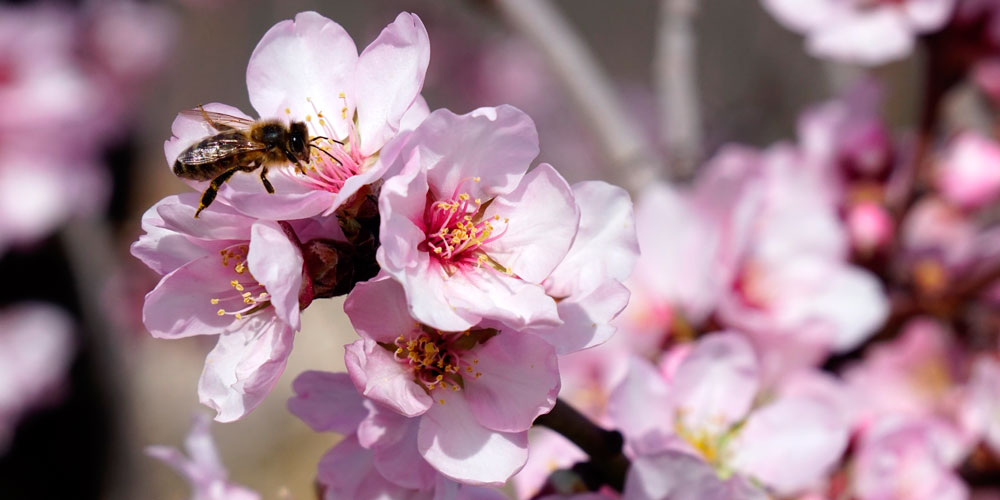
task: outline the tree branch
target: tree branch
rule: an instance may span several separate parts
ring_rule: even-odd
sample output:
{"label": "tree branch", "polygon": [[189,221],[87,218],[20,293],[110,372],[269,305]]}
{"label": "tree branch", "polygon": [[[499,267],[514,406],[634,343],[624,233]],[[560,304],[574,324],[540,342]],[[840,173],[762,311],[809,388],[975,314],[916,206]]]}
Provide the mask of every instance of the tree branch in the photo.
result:
{"label": "tree branch", "polygon": [[667,166],[671,177],[675,179],[687,179],[693,176],[702,158],[703,139],[695,60],[695,41],[691,26],[697,9],[694,0],[660,0],[660,25],[657,36],[657,52],[654,70],[655,86],[658,94],[662,131],[662,140],[668,156]]}
{"label": "tree branch", "polygon": [[623,491],[627,470],[631,464],[622,452],[623,438],[619,432],[606,430],[598,426],[578,411],[560,399],[550,413],[538,417],[534,424],[545,426],[561,434],[590,456],[590,460],[587,467],[574,469],[587,471],[589,485],[594,491],[601,485],[606,484],[618,491]]}
{"label": "tree branch", "polygon": [[627,116],[611,82],[580,38],[548,0],[495,0],[494,4],[509,23],[535,45],[548,61],[555,74],[584,118],[586,123],[615,167],[615,171],[608,176],[634,193],[661,175],[660,166],[653,149],[644,138],[634,121]]}

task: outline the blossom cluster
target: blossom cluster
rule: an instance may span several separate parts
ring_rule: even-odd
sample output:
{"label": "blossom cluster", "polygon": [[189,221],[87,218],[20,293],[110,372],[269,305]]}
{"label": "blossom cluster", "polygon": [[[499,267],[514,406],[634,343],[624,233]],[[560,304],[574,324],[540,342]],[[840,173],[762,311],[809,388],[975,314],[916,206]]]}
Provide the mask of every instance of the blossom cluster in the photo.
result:
{"label": "blossom cluster", "polygon": [[[272,27],[254,50],[246,73],[250,102],[261,119],[306,124],[312,145],[307,165],[268,165],[273,194],[253,174],[237,173],[218,189],[216,201],[202,210],[200,192],[169,196],[147,210],[131,253],[163,277],[146,298],[142,320],[156,338],[218,335],[198,385],[199,398],[223,423],[243,418],[266,398],[283,372],[305,309],[316,300],[345,294],[344,310],[359,337],[343,349],[347,373],[308,371],[296,377],[288,409],[314,430],[343,436],[318,463],[317,480],[324,498],[505,498],[498,488],[510,482],[520,498],[715,500],[784,499],[928,500],[973,498],[965,475],[995,471],[1000,454],[1000,339],[997,334],[1000,273],[993,210],[1000,201],[1000,141],[985,131],[962,130],[940,143],[895,133],[880,115],[880,87],[871,81],[801,114],[795,139],[763,148],[727,144],[713,155],[689,184],[653,182],[637,193],[635,209],[627,191],[597,180],[570,185],[550,164],[537,164],[539,141],[533,120],[513,106],[483,107],[462,114],[429,107],[421,95],[430,57],[428,34],[419,16],[402,12],[361,52],[340,24],[308,11]],[[912,48],[911,32],[948,34],[971,16],[980,28],[998,10],[969,1],[801,2],[764,1],[782,21],[802,27],[814,52],[875,64]],[[198,498],[257,498],[228,479],[201,421],[189,441],[191,461],[160,447],[149,451],[189,477]],[[180,113],[164,146],[168,166],[185,150],[222,131],[196,113]],[[989,44],[962,68],[989,94],[989,79],[977,78],[1000,51]],[[891,25],[891,45],[847,46]],[[237,108],[213,102],[202,110],[253,120]],[[584,419],[591,427],[580,432],[559,418]],[[209,182],[186,180],[198,192]]]}
{"label": "blossom cluster", "polygon": [[[304,308],[314,300],[349,293],[344,308],[361,338],[344,349],[348,375],[308,372],[297,378],[291,410],[317,430],[348,435],[320,462],[319,479],[330,498],[375,498],[385,490],[467,495],[475,485],[502,486],[527,460],[527,431],[538,416],[553,409],[560,386],[557,356],[600,344],[614,333],[610,321],[625,307],[630,292],[623,285],[638,255],[630,197],[624,190],[596,180],[571,186],[550,164],[531,166],[539,151],[537,132],[531,118],[512,106],[480,108],[461,115],[444,109],[430,111],[420,94],[429,59],[428,35],[419,17],[403,12],[360,53],[342,26],[309,11],[272,27],[253,51],[246,77],[251,102],[261,117],[306,123],[314,149],[302,173],[290,165],[269,170],[275,194],[266,192],[254,175],[236,175],[218,191],[218,199],[200,213],[198,193],[169,196],[150,208],[143,217],[143,234],[131,252],[163,277],[146,298],[142,319],[158,339],[217,334],[220,340],[207,358],[198,388],[201,401],[217,412],[216,420],[226,422],[244,417],[267,396],[285,367]],[[164,148],[169,165],[188,147],[219,132],[206,120],[182,112]],[[251,119],[235,108],[208,103],[204,111]],[[197,190],[207,184],[190,181]]]}

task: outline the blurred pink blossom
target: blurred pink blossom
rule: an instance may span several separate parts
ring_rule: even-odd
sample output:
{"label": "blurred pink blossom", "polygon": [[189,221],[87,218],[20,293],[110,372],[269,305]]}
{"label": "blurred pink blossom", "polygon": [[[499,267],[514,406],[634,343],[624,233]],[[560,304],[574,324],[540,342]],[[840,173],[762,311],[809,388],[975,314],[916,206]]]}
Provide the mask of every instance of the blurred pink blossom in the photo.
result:
{"label": "blurred pink blossom", "polygon": [[[736,489],[744,493],[731,492],[732,498],[759,498],[763,493],[750,486],[752,480],[781,495],[794,494],[821,482],[846,449],[848,432],[847,423],[825,397],[817,397],[806,392],[791,392],[761,404],[757,402],[762,380],[757,358],[748,342],[736,332],[723,332],[703,336],[676,366],[676,370],[668,380],[645,361],[634,358],[628,375],[614,392],[610,414],[625,436],[639,474],[648,467],[659,479],[644,479],[646,493],[654,484],[682,491],[697,489],[704,491]],[[675,498],[661,493],[633,498]],[[632,498],[627,487],[625,498]]]}
{"label": "blurred pink blossom", "polygon": [[160,460],[174,469],[188,481],[192,491],[190,500],[257,500],[261,498],[259,494],[242,486],[229,481],[227,471],[222,463],[210,433],[210,418],[200,414],[195,420],[184,444],[188,457],[175,448],[164,446],[150,446],[145,450],[148,455]]}
{"label": "blurred pink blossom", "polygon": [[942,195],[951,202],[964,208],[971,209],[979,208],[995,201],[1000,192],[1000,169],[995,168],[1000,162],[1000,146],[997,142],[978,133],[969,131],[963,133],[953,139],[944,157],[939,164],[938,185]]}
{"label": "blurred pink blossom", "polygon": [[995,357],[982,357],[974,362],[969,382],[967,406],[965,410],[965,423],[980,435],[984,441],[996,454],[1000,455],[1000,361]]}
{"label": "blurred pink blossom", "polygon": [[877,203],[871,202],[861,202],[850,207],[846,219],[847,231],[856,250],[864,254],[869,254],[886,248],[892,241],[894,234],[894,225],[891,216],[885,207]]}
{"label": "blurred pink blossom", "polygon": [[962,457],[960,441],[950,426],[932,419],[887,418],[881,420],[865,433],[859,442],[853,469],[854,473],[852,479],[854,495],[860,500],[963,500],[969,497],[968,488],[952,470]]}
{"label": "blurred pink blossom", "polygon": [[65,312],[49,305],[26,303],[7,308],[0,313],[0,455],[4,454],[19,421],[31,411],[52,402],[61,395],[63,385],[68,374],[75,349],[72,321]]}
{"label": "blurred pink blossom", "polygon": [[960,371],[964,358],[960,348],[952,340],[952,332],[932,320],[920,319],[911,322],[904,328],[900,336],[892,341],[875,345],[868,350],[863,361],[847,368],[843,374],[851,390],[851,400],[859,428],[875,425],[884,418],[901,415],[912,418],[935,417],[946,419],[956,418],[961,407],[961,390],[962,375]]}
{"label": "blurred pink blossom", "polygon": [[866,65],[877,65],[906,57],[913,49],[915,38],[919,35],[936,31],[944,26],[951,16],[956,0],[763,0],[764,7],[785,26],[806,36],[806,48],[813,56]]}

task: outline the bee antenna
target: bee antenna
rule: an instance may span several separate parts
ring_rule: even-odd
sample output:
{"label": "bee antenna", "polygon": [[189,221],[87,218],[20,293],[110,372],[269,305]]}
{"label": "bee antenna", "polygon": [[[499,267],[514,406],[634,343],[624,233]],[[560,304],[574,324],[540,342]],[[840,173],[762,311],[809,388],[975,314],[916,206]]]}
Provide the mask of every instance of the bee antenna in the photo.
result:
{"label": "bee antenna", "polygon": [[316,136],[309,140],[310,143],[320,139],[324,139],[338,144],[342,146],[344,145],[344,143],[340,141],[331,139],[327,137],[321,136]]}
{"label": "bee antenna", "polygon": [[329,157],[339,165],[343,165],[341,161],[334,157],[333,155],[322,148],[313,144],[309,144],[310,147],[315,149],[328,156]]}

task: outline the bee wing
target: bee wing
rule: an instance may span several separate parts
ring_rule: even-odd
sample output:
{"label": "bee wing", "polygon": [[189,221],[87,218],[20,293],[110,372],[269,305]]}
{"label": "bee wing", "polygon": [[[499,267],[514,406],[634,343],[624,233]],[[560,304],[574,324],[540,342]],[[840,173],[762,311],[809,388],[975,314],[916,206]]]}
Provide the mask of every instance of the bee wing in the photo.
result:
{"label": "bee wing", "polygon": [[196,165],[213,163],[236,154],[247,152],[263,151],[269,148],[266,144],[253,140],[237,130],[223,133],[208,138],[184,151],[177,159],[178,162],[189,165]]}
{"label": "bee wing", "polygon": [[185,116],[204,121],[217,130],[224,131],[233,129],[244,130],[249,129],[254,122],[253,120],[217,112],[208,111],[199,106],[199,107],[181,111],[180,114]]}

